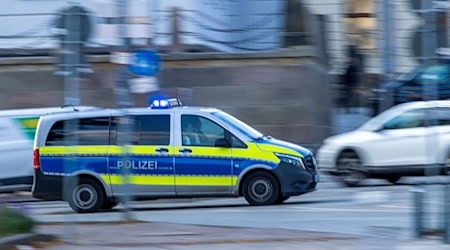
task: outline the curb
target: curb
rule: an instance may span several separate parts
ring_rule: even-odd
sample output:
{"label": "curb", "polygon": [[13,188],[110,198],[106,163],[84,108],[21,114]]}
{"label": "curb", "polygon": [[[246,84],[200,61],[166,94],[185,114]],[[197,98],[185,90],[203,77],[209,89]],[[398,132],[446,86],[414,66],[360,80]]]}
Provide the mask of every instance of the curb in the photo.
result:
{"label": "curb", "polygon": [[0,238],[0,249],[6,249],[11,248],[17,245],[26,245],[30,244],[34,242],[42,242],[53,241],[57,239],[57,237],[53,235],[45,234],[27,233],[29,234],[19,234]]}

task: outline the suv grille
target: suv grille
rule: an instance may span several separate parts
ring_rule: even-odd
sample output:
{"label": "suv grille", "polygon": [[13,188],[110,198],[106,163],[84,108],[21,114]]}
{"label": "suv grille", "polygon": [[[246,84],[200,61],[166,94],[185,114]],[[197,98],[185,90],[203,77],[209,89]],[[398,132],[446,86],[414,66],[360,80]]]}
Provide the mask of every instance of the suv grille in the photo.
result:
{"label": "suv grille", "polygon": [[316,162],[313,156],[310,156],[302,158],[303,163],[306,168],[307,169],[313,173],[316,173]]}

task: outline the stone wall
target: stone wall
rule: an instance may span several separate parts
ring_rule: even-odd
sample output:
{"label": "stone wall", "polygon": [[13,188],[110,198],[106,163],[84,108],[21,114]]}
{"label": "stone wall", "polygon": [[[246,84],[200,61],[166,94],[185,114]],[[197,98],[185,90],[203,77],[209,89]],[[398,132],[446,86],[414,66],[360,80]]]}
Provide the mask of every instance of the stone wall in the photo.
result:
{"label": "stone wall", "polygon": [[[214,106],[232,114],[255,127],[262,132],[283,139],[316,147],[330,132],[331,87],[327,72],[311,47],[299,47],[276,52],[237,54],[207,53],[195,54],[174,54],[163,56],[162,72],[158,75],[162,92],[172,96],[179,96],[186,105]],[[64,81],[62,77],[53,75],[54,70],[52,58],[11,58],[0,63],[0,109],[15,108],[56,106],[64,104]],[[115,90],[116,65],[109,64],[107,57],[90,57],[93,72],[80,80],[80,100],[82,105],[91,105],[109,107],[116,107]],[[132,96],[136,106],[145,106],[149,95],[140,94]]]}

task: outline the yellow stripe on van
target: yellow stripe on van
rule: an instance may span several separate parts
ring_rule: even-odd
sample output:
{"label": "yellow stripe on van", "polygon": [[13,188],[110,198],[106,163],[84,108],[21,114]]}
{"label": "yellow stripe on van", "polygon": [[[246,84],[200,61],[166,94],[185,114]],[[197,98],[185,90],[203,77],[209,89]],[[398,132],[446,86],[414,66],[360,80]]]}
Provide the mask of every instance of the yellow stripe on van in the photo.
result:
{"label": "yellow stripe on van", "polygon": [[191,176],[183,175],[181,176],[177,176],[176,179],[176,185],[193,186],[223,186],[236,185],[236,182],[232,182],[235,178],[230,177],[232,176]]}
{"label": "yellow stripe on van", "polygon": [[209,147],[193,146],[178,146],[174,147],[174,152],[175,150],[176,154],[180,155],[179,150],[188,148],[192,150],[193,151],[187,155],[191,156],[210,157],[217,157],[230,158],[231,156],[231,149],[229,148]]}
{"label": "yellow stripe on van", "polygon": [[121,155],[125,153],[127,151],[123,148],[125,147],[119,146],[109,146],[108,150],[108,154],[111,155]]}
{"label": "yellow stripe on van", "polygon": [[[266,144],[255,144],[260,150],[274,152],[282,153],[287,154],[303,157],[299,152],[292,150],[291,149],[279,146]],[[249,144],[251,143],[247,143],[247,145]]]}
{"label": "yellow stripe on van", "polygon": [[[141,175],[143,176],[137,175],[131,175],[127,177],[130,184],[139,185],[175,185],[175,183],[174,176],[170,175]],[[125,182],[125,178],[123,176],[119,175],[101,175],[101,178],[107,183],[115,185],[122,184],[126,183]]]}
{"label": "yellow stripe on van", "polygon": [[261,151],[257,146],[256,144],[252,143],[246,143],[248,147],[248,148],[244,149],[238,148],[234,148],[232,149],[232,153],[234,158],[248,158],[267,161],[277,163],[280,161],[272,152]]}
{"label": "yellow stripe on van", "polygon": [[157,150],[155,149],[164,148],[168,149],[168,152],[163,153],[166,154],[173,154],[173,147],[171,146],[149,146],[141,145],[139,146],[135,145],[131,145],[129,146],[110,146],[108,152],[109,155],[122,155],[126,153],[128,154],[132,154],[145,155],[145,154],[150,155],[154,154],[158,154],[160,153],[155,151]]}
{"label": "yellow stripe on van", "polygon": [[41,147],[40,146],[39,151],[41,155],[60,155],[75,154],[84,155],[97,154],[101,154],[103,155],[107,153],[107,146],[48,146],[46,147]]}
{"label": "yellow stripe on van", "polygon": [[[181,175],[176,177],[176,185],[195,186],[222,186],[237,185],[237,176],[195,176]],[[141,175],[143,176],[130,175],[128,180],[130,184],[139,185],[175,185],[175,180],[174,176],[168,175]],[[125,178],[120,175],[101,175],[101,177],[105,183],[115,185],[125,184]]]}
{"label": "yellow stripe on van", "polygon": [[[236,158],[257,160],[276,163],[280,161],[272,152],[267,151],[263,151],[258,148],[256,144],[252,143],[247,143],[248,148],[226,148],[212,147],[190,146],[178,146],[174,147],[174,154],[177,156],[183,155],[187,157],[208,157],[231,158]],[[184,154],[179,152],[180,149],[184,149],[188,148],[192,150],[192,152],[188,154]],[[278,150],[275,152],[279,152],[283,150]]]}

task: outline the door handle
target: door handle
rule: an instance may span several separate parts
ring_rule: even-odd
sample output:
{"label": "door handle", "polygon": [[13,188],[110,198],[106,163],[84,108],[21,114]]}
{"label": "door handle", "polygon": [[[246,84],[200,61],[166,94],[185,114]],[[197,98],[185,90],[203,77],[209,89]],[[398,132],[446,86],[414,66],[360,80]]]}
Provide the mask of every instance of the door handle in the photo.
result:
{"label": "door handle", "polygon": [[158,148],[154,150],[157,152],[160,153],[167,153],[170,151],[166,148]]}
{"label": "door handle", "polygon": [[182,153],[192,153],[192,149],[186,148],[184,149],[180,149],[179,152]]}

